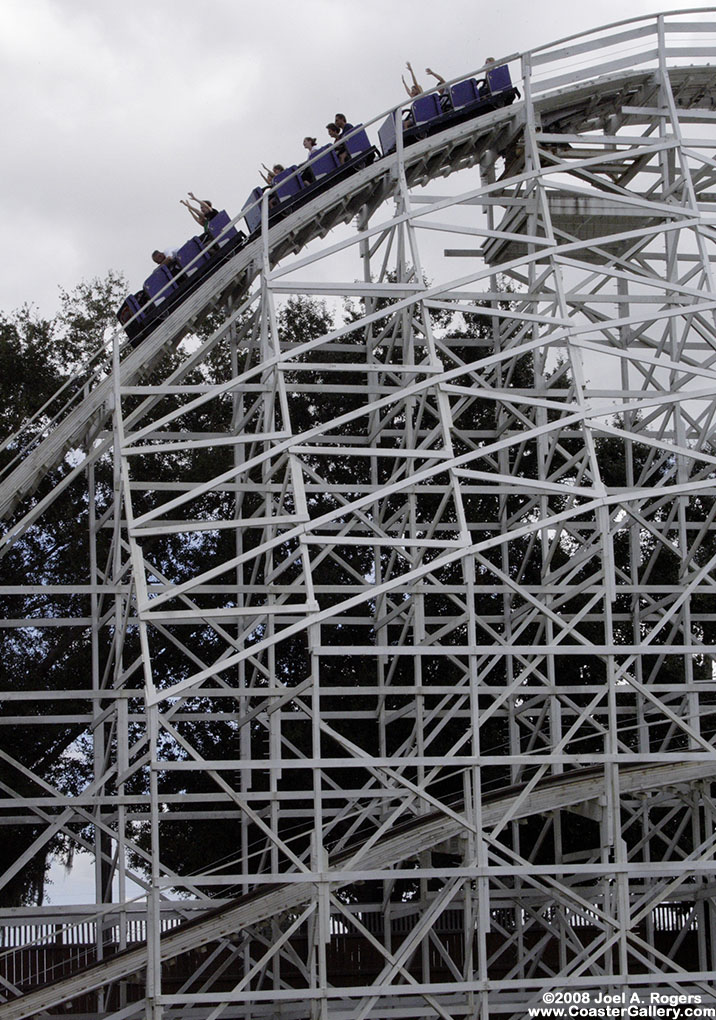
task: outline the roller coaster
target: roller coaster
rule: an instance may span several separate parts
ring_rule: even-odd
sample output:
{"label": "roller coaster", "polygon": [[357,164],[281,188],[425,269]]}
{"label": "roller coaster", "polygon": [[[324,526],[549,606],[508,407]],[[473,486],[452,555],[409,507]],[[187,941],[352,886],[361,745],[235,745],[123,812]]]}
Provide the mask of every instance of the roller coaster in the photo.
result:
{"label": "roller coaster", "polygon": [[[628,991],[644,1005],[676,994],[715,1009],[716,561],[716,292],[712,269],[716,232],[716,9],[641,17],[503,58],[355,127],[348,162],[326,149],[214,225],[213,239],[190,241],[177,272],[163,271],[119,315],[124,326],[61,393],[6,442],[0,492],[2,594],[19,641],[87,647],[87,668],[72,688],[6,690],[2,725],[93,753],[93,780],[78,790],[45,751],[34,763],[0,748],[3,823],[30,834],[1,888],[58,838],[95,860],[96,903],[0,907],[0,1020],[43,1017],[349,1020],[521,1017],[569,989],[591,1000]],[[69,507],[87,524],[86,560],[72,584],[45,574],[17,582],[31,543]]]}
{"label": "roller coaster", "polygon": [[[250,234],[235,228],[225,210],[218,211],[207,223],[205,235],[192,237],[179,248],[168,264],[160,264],[145,281],[141,291],[127,297],[118,312],[118,318],[132,341],[141,340],[225,260],[248,244],[261,230],[263,193],[267,192],[267,213],[268,227],[372,162],[379,154],[361,124],[344,131],[340,141],[320,147],[303,165],[281,169],[270,188],[254,188],[241,210]],[[520,92],[512,85],[508,65],[488,68],[484,79],[469,78],[444,89],[418,96],[405,113],[401,109],[390,113],[379,130],[383,159],[396,150],[398,133],[406,146],[453,125],[474,119],[513,102]],[[338,153],[342,150],[345,158],[340,159]]]}

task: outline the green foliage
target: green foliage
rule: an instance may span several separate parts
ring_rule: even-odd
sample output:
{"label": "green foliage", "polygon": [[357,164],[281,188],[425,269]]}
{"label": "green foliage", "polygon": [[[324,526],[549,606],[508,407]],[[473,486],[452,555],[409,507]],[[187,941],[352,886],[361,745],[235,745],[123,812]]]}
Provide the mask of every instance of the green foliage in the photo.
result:
{"label": "green foliage", "polygon": [[0,438],[10,436],[54,394],[64,380],[62,372],[54,362],[54,322],[36,317],[29,308],[24,308],[13,315],[7,316],[0,313]]}

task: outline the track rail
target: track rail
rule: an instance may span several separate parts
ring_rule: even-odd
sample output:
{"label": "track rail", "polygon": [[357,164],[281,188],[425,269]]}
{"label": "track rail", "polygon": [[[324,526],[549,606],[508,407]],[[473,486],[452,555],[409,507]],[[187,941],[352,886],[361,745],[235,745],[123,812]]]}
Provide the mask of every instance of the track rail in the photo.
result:
{"label": "track rail", "polygon": [[[397,190],[395,155],[380,159],[296,210],[269,230],[266,244],[272,266],[339,224],[348,221],[363,207],[370,214]],[[524,123],[524,100],[444,130],[410,146],[404,153],[405,173],[410,184],[425,183],[474,164],[488,148],[508,153]],[[120,385],[128,385],[155,363],[163,350],[178,341],[206,311],[231,292],[237,301],[245,297],[261,269],[264,240],[261,235],[226,262],[141,343],[121,360]],[[82,447],[89,435],[95,437],[111,417],[114,381],[110,375],[98,383],[48,434],[36,442],[22,462],[0,484],[0,519],[6,520],[21,501],[33,493],[48,471],[60,464],[69,449]],[[649,82],[650,71],[633,71],[607,76],[587,86],[579,85],[543,96],[534,103],[535,109],[548,123],[568,118],[576,124],[599,116],[619,98],[635,94]],[[695,96],[714,80],[712,68],[677,68],[669,72],[675,86],[688,84]],[[87,458],[95,459],[109,449],[109,439],[85,450]],[[0,548],[15,538],[30,521],[22,521],[0,541]],[[83,471],[89,462],[85,460],[74,471]]]}

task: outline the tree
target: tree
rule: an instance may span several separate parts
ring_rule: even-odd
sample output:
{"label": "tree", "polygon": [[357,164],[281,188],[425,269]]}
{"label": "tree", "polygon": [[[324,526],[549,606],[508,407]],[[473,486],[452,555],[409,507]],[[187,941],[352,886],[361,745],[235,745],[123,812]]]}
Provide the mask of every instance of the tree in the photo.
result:
{"label": "tree", "polygon": [[[59,712],[64,721],[54,722],[52,701],[33,697],[33,692],[81,690],[92,686],[89,633],[84,626],[48,626],[54,620],[87,617],[87,596],[60,594],[49,586],[65,586],[70,590],[88,582],[88,507],[86,485],[79,481],[65,490],[44,512],[40,522],[27,529],[0,561],[0,585],[28,587],[24,596],[0,595],[0,610],[5,619],[37,618],[39,624],[0,629],[0,689],[7,694],[0,702],[0,722],[3,726],[0,786],[6,799],[0,817],[5,821],[0,849],[0,874],[5,874],[48,828],[31,810],[21,811],[11,805],[16,797],[35,798],[46,793],[31,776],[41,776],[60,791],[77,794],[91,774],[91,764],[77,752],[76,743],[86,724],[70,720],[89,715],[90,703],[65,699]],[[46,319],[26,307],[14,314],[0,316],[0,432],[5,439],[0,456],[0,471],[6,471],[44,428],[63,400],[83,385],[77,374],[112,325],[124,284],[119,274],[110,273],[106,279],[81,284],[72,292],[61,292],[59,313]],[[72,842],[60,833],[40,847],[33,859],[0,890],[0,903],[7,905],[42,900],[44,881],[52,854],[70,854]],[[111,486],[99,465],[97,490],[100,506],[111,498]],[[55,467],[32,498],[40,500],[58,477]],[[12,520],[3,522],[3,535],[13,527]],[[64,385],[61,401],[52,399]]]}

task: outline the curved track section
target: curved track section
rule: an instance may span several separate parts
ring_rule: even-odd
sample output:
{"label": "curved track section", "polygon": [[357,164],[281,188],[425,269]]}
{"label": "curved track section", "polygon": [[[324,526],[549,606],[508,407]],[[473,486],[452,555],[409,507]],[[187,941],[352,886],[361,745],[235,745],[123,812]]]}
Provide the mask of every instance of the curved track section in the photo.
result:
{"label": "curved track section", "polygon": [[[94,780],[79,796],[57,769],[6,754],[3,811],[32,838],[1,884],[57,839],[96,856],[97,916],[63,924],[50,909],[2,914],[6,935],[6,997],[27,986],[18,969],[35,951],[35,973],[76,972],[0,1008],[9,1019],[72,998],[75,1016],[326,1020],[522,1016],[546,989],[678,991],[709,996],[716,977],[713,931],[716,600],[716,290],[711,266],[716,255],[716,12],[632,20],[509,59],[521,101],[402,146],[287,216],[230,259],[113,371],[42,435],[0,489],[11,577],[32,553],[37,527],[55,535],[63,499],[87,518],[86,582],[71,587],[43,562],[40,584],[12,587],[19,637],[42,630],[51,662],[74,641],[92,652],[74,690],[47,691],[8,693],[9,723],[94,747]],[[133,880],[142,892],[142,924],[127,894]],[[189,333],[205,317],[214,331],[199,343]],[[37,925],[53,923],[53,947]]]}
{"label": "curved track section", "polygon": [[[128,351],[122,359],[119,378],[122,384],[128,384],[156,363],[163,349],[174,344],[200,319],[230,295],[236,304],[245,298],[265,259],[273,266],[290,253],[296,253],[313,240],[323,237],[338,224],[351,220],[359,212],[372,212],[396,191],[393,161],[389,157],[379,161],[338,185],[331,188],[269,230],[266,237],[255,240],[224,265],[162,323],[136,350]],[[105,425],[111,415],[113,379],[105,378],[55,425],[50,434],[40,439],[18,467],[0,484],[0,519],[6,519],[18,502],[33,492],[48,470],[59,463],[69,449],[83,446],[86,435]],[[512,108],[483,116],[476,122],[460,125],[418,145],[405,164],[408,172],[425,180],[450,173],[475,160],[513,122]]]}
{"label": "curved track section", "polygon": [[[277,916],[294,913],[309,904],[314,894],[309,882],[296,882],[263,888],[210,912],[206,916],[172,930],[162,937],[159,952],[164,962]],[[390,867],[463,835],[471,826],[464,814],[464,805],[458,803],[401,827],[396,832],[365,852],[359,843],[330,862],[324,881],[331,893],[356,880],[356,856],[360,859],[361,876]],[[498,827],[507,815],[516,821],[528,817],[590,804],[602,796],[602,772],[597,769],[585,769],[582,774],[561,776],[528,789],[525,785],[485,799],[482,823],[486,827]],[[146,946],[142,945],[97,964],[78,974],[26,994],[19,1000],[0,1007],[0,1017],[4,1020],[24,1020],[131,975],[146,966]],[[633,767],[623,770],[621,791],[625,797],[667,787],[678,788],[699,781],[712,782],[716,777],[716,764],[709,762],[685,762],[679,765]]]}
{"label": "curved track section", "polygon": [[[265,260],[272,266],[360,213],[366,222],[380,205],[399,191],[394,157],[387,156],[305,205],[227,262],[145,340],[137,350],[125,350],[119,374],[121,385],[130,384],[157,363],[159,357],[229,294],[236,305],[246,297]],[[33,493],[48,471],[61,463],[69,449],[83,449],[92,460],[107,450],[107,443],[93,448],[92,440],[111,418],[114,382],[111,376],[100,381],[46,433],[28,442],[28,455],[0,484],[0,519],[6,520],[23,499]],[[524,102],[520,103],[453,127],[412,145],[400,161],[407,183],[423,185],[475,164],[487,155],[491,160],[500,153],[515,159],[515,145],[524,125]],[[567,119],[578,133],[594,121],[608,116],[624,98],[653,90],[653,74],[633,72],[608,77],[585,88],[572,88],[538,100],[534,112],[562,123]],[[686,108],[709,97],[712,85],[710,68],[674,69],[674,86]],[[369,124],[373,129],[382,116]]]}

